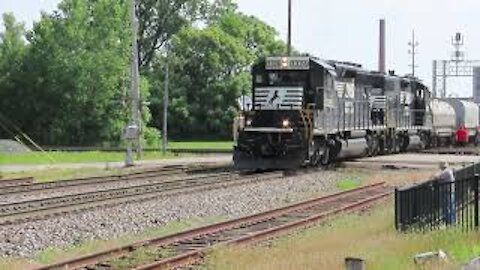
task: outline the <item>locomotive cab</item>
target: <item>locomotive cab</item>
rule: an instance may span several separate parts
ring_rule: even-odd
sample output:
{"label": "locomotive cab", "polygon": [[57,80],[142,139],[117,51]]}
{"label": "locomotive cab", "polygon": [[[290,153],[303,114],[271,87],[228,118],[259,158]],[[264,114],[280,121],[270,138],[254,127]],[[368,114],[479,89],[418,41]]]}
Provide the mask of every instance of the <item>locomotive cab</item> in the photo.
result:
{"label": "locomotive cab", "polygon": [[296,168],[302,165],[308,160],[311,153],[315,114],[334,109],[335,92],[333,86],[334,71],[329,65],[318,60],[308,57],[269,57],[252,67],[252,87],[253,107],[252,111],[244,113],[245,119],[245,127],[239,134],[239,140],[234,152],[235,167],[239,169],[258,168],[263,169],[276,168],[285,169]]}

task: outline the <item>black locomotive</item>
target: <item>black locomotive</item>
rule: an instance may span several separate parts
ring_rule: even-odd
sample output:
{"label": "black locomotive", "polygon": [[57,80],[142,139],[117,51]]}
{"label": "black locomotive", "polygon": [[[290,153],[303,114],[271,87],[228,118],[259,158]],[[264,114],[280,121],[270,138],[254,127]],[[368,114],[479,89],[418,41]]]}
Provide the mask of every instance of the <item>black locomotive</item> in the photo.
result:
{"label": "black locomotive", "polygon": [[242,112],[242,121],[238,128],[238,138],[234,151],[234,164],[237,169],[291,169],[306,165],[313,166],[328,165],[340,155],[350,155],[357,154],[373,156],[379,154],[406,151],[409,146],[429,147],[431,139],[431,114],[429,108],[430,94],[426,86],[415,78],[403,77],[366,70],[360,65],[346,62],[326,61],[312,57],[268,57],[252,67],[252,89],[253,107],[251,111]]}

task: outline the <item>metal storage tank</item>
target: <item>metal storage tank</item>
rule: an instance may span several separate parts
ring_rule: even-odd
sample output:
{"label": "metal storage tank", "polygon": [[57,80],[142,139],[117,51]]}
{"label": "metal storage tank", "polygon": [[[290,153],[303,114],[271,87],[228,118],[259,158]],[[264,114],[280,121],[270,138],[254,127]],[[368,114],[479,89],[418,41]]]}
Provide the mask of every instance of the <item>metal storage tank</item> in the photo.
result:
{"label": "metal storage tank", "polygon": [[456,127],[456,114],[454,109],[448,102],[437,99],[432,99],[430,103],[431,112],[433,116],[432,121],[433,130],[437,136],[447,136],[445,137],[451,136],[454,131],[455,133]]}
{"label": "metal storage tank", "polygon": [[471,101],[453,98],[445,99],[449,104],[453,106],[456,116],[456,125],[457,129],[463,123],[469,131],[470,137],[475,135],[476,128],[479,124],[479,107],[475,103]]}

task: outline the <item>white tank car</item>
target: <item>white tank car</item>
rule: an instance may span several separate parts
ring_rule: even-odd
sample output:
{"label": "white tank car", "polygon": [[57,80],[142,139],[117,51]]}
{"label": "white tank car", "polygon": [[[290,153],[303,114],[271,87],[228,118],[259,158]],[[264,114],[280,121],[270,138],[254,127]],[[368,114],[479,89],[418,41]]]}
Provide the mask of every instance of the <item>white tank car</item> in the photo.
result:
{"label": "white tank car", "polygon": [[447,102],[437,99],[432,99],[430,104],[433,117],[432,118],[433,123],[432,124],[433,130],[432,130],[435,135],[441,137],[449,137],[455,132],[456,128],[456,113],[454,107]]}
{"label": "white tank car", "polygon": [[457,129],[460,125],[464,124],[469,131],[469,136],[475,136],[476,128],[479,124],[479,107],[474,103],[470,101],[453,98],[449,98],[445,99],[449,104],[453,106],[456,116],[456,125]]}

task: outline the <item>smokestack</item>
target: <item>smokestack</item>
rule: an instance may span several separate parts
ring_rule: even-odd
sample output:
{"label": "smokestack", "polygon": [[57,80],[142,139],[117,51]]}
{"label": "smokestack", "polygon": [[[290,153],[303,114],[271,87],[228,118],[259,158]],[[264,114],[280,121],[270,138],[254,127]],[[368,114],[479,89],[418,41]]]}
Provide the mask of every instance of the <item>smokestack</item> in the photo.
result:
{"label": "smokestack", "polygon": [[381,19],[379,22],[379,46],[378,71],[385,74],[386,70],[386,26],[385,19]]}

